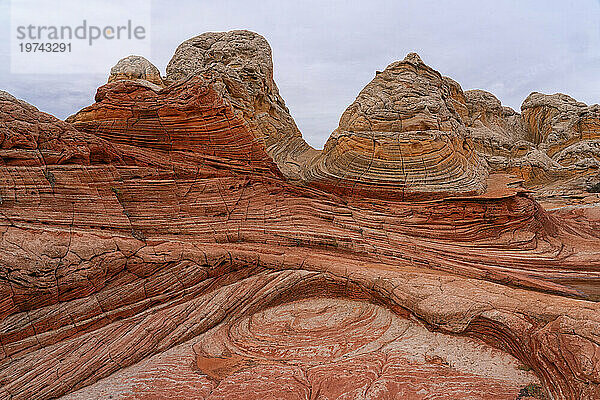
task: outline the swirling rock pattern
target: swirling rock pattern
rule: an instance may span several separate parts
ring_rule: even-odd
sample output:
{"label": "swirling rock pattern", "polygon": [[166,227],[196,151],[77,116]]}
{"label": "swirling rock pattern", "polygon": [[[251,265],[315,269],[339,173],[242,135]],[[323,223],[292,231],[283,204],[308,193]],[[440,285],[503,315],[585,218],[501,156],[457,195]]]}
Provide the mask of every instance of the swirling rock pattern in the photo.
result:
{"label": "swirling rock pattern", "polygon": [[[491,174],[478,190],[450,191],[433,179],[440,173],[472,183],[479,164],[475,154],[467,158],[469,121],[475,111],[456,85],[411,57],[394,65],[386,84],[392,88],[367,110],[352,106],[340,124],[352,145],[342,150],[339,130],[330,147],[297,169],[299,180],[286,178],[261,138],[217,82],[192,73],[160,89],[132,79],[113,81],[99,88],[95,102],[64,123],[7,94],[1,92],[0,129],[0,399],[105,398],[301,398],[523,399],[528,397],[583,400],[600,398],[600,207],[571,207],[546,211],[529,192],[514,186],[515,178]],[[414,196],[398,196],[404,186],[390,184],[402,163],[372,162],[378,172],[350,179],[354,166],[348,162],[345,190],[307,178],[317,159],[336,149],[341,157],[367,136],[381,140],[381,160],[394,157],[409,144],[465,161],[463,170],[449,162],[426,174],[428,180],[403,188]],[[410,78],[430,84],[431,100],[425,96],[412,108],[398,97],[400,119],[394,124],[388,102],[404,83],[410,92]],[[476,118],[492,126],[502,123],[489,114]],[[331,160],[322,170],[341,171],[343,166]],[[393,147],[387,136],[408,140]],[[362,131],[370,124],[382,130]]]}
{"label": "swirling rock pattern", "polygon": [[[273,307],[241,319],[232,325],[224,324],[192,340],[105,379],[66,397],[72,400],[112,396],[125,399],[159,395],[184,399],[196,396],[209,399],[272,397],[277,398],[285,394],[286,398],[364,398],[368,399],[397,398],[429,399],[437,396],[470,397],[479,392],[487,399],[515,399],[524,387],[540,385],[537,377],[515,359],[476,340],[452,337],[430,332],[417,322],[397,316],[383,307],[363,302],[334,299],[308,299]],[[196,385],[177,385],[187,376]],[[165,363],[174,367],[175,371],[164,368]]]}
{"label": "swirling rock pattern", "polygon": [[254,167],[260,166],[265,169],[277,170],[272,159],[268,157],[261,142],[250,135],[242,119],[235,115],[232,109],[216,92],[209,84],[197,77],[192,77],[188,80],[171,85],[167,88],[157,90],[142,83],[128,80],[110,83],[99,88],[96,97],[96,103],[82,110],[67,120],[78,130],[90,133],[116,143],[164,150],[170,153],[199,153],[219,158],[223,158]]}
{"label": "swirling rock pattern", "polygon": [[305,178],[315,186],[350,196],[381,196],[400,199],[455,194],[480,194],[485,190],[487,171],[476,154],[470,140],[466,137],[460,115],[455,109],[450,87],[439,73],[424,64],[417,54],[411,53],[402,61],[393,63],[377,75],[360,93],[355,101],[342,115],[338,129],[331,135],[322,153],[315,159],[307,170]]}

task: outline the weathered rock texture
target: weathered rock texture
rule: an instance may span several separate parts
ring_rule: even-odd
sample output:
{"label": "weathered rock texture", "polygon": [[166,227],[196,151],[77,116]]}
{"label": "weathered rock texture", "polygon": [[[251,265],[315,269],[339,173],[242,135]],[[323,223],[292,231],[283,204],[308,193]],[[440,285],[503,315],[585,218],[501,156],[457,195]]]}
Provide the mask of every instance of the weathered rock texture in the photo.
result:
{"label": "weathered rock texture", "polygon": [[114,146],[96,136],[83,133],[75,129],[69,124],[59,120],[53,116],[40,112],[33,106],[16,98],[4,91],[0,91],[0,151],[3,166],[29,166],[64,165],[68,164],[85,165],[104,163],[118,163],[121,156]]}
{"label": "weathered rock texture", "polygon": [[212,85],[231,105],[237,114],[241,116],[254,136],[264,142],[267,153],[272,157],[286,176],[293,179],[299,178],[300,168],[318,153],[305,142],[286,106],[273,79],[273,69],[271,49],[265,38],[253,32],[241,30],[226,32],[212,32],[203,34],[183,42],[177,49],[167,68],[167,78],[171,80],[181,80],[191,76],[198,75],[209,81]]}
{"label": "weathered rock texture", "polygon": [[[459,85],[439,76],[411,55],[368,86],[344,115],[334,138],[343,130],[350,144],[343,150],[343,140],[332,139],[330,147],[296,170],[299,181],[286,179],[256,128],[217,81],[193,73],[160,90],[134,80],[117,80],[100,87],[95,102],[64,123],[7,94],[0,96],[0,199],[0,399],[179,398],[222,399],[253,398],[388,398],[513,399],[517,398],[600,399],[600,209],[592,206],[545,211],[526,190],[506,187],[514,178],[491,174],[484,186],[476,154],[470,151],[466,119],[476,115],[482,125],[504,126],[495,116],[470,109]],[[379,170],[353,178],[360,191],[342,189],[304,177],[332,149],[362,154],[355,143],[368,135],[382,141],[389,135],[449,156],[457,167],[435,166],[435,174],[417,168],[415,163],[406,166],[424,178],[411,200],[391,194],[413,189],[399,180],[395,192],[391,172],[400,170],[391,142],[381,146],[388,154],[371,158]],[[414,79],[433,93],[405,104],[393,92],[410,93],[397,82]],[[448,190],[436,175],[441,173],[478,190]],[[363,110],[356,104],[368,104],[380,84],[382,102]],[[341,171],[344,164],[323,163],[323,171]],[[389,114],[392,110],[400,116],[395,124]],[[344,166],[350,175],[357,167],[349,164]],[[399,140],[397,150],[410,146]],[[418,159],[416,149],[406,159]]]}
{"label": "weathered rock texture", "polygon": [[458,113],[453,104],[450,87],[438,72],[425,65],[416,53],[411,53],[402,61],[393,63],[377,75],[360,93],[357,98],[342,115],[339,126],[329,139],[322,153],[315,159],[307,170],[305,178],[316,186],[347,195],[406,199],[416,197],[456,194],[480,194],[485,190],[487,171],[476,154]]}
{"label": "weathered rock texture", "polygon": [[122,59],[111,69],[108,81],[109,83],[120,80],[142,80],[161,87],[166,86],[157,68],[145,58],[140,56],[131,55]]}

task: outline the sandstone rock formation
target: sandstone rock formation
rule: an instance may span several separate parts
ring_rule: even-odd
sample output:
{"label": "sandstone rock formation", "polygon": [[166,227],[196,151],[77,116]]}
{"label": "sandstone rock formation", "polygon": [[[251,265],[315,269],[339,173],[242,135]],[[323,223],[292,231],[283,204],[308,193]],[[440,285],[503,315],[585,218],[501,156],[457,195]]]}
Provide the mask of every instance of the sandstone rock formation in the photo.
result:
{"label": "sandstone rock formation", "polygon": [[245,167],[269,169],[279,173],[271,158],[266,153],[262,142],[251,135],[242,120],[208,82],[196,77],[175,83],[164,89],[156,91],[144,84],[136,81],[120,81],[102,86],[97,92],[95,104],[85,108],[68,119],[79,131],[86,132],[113,142],[145,148],[159,149],[168,152],[169,156],[189,156],[197,153],[235,161]]}
{"label": "sandstone rock formation", "polygon": [[305,142],[286,106],[273,79],[273,66],[270,46],[264,38],[256,33],[244,30],[237,30],[228,32],[212,32],[203,34],[183,42],[177,49],[167,68],[167,78],[174,81],[181,80],[194,75],[198,75],[209,81],[216,90],[231,104],[233,108],[246,122],[252,134],[263,142],[267,152],[279,166],[281,170],[288,178],[297,179],[301,169],[317,152]]}
{"label": "sandstone rock formation", "polygon": [[163,88],[165,85],[157,68],[145,58],[140,56],[131,55],[120,60],[118,62],[111,70],[108,80],[109,83],[120,80],[143,80]]}
{"label": "sandstone rock formation", "polygon": [[528,147],[528,133],[519,115],[514,110],[509,107],[503,107],[498,99],[491,93],[481,90],[469,90],[464,92],[466,104],[468,111],[468,117],[465,122],[469,128],[470,136],[482,146],[488,152],[512,155],[512,149],[520,149]]}
{"label": "sandstone rock formation", "polygon": [[460,116],[453,105],[450,88],[439,73],[424,64],[417,54],[411,53],[402,61],[393,63],[377,75],[360,93],[357,98],[342,115],[339,126],[329,139],[323,151],[307,170],[305,178],[316,186],[348,195],[375,196],[404,199],[434,195],[463,194],[481,194],[486,188],[487,171],[476,155],[470,140],[465,133]]}
{"label": "sandstone rock formation", "polygon": [[[346,112],[324,151],[300,150],[288,159],[282,149],[294,142],[305,149],[296,130],[281,129],[273,138],[260,131],[257,118],[286,121],[274,87],[269,88],[253,49],[244,49],[253,33],[201,34],[225,53],[214,57],[255,65],[252,73],[228,63],[210,63],[225,73],[171,73],[172,84],[161,89],[133,79],[116,80],[99,88],[95,102],[64,123],[1,91],[0,97],[0,399],[170,398],[175,399],[313,398],[600,399],[600,207],[571,207],[545,211],[529,191],[513,186],[515,178],[494,174],[486,177],[484,152],[501,151],[476,139],[482,131],[519,136],[509,128],[521,118],[483,93],[464,93],[457,83],[442,77],[413,55],[378,74]],[[222,86],[230,73],[246,92],[238,98]],[[258,112],[242,101],[268,97],[271,112]],[[191,54],[190,66],[201,58]]]}

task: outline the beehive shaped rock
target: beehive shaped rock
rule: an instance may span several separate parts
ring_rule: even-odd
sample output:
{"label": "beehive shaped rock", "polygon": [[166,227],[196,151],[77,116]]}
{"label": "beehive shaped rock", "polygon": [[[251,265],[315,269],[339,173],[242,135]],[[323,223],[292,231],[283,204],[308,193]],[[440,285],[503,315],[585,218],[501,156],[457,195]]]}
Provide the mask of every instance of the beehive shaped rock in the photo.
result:
{"label": "beehive shaped rock", "polygon": [[471,141],[468,137],[460,115],[455,108],[451,88],[438,72],[424,64],[417,54],[411,53],[402,61],[392,63],[369,83],[342,115],[339,125],[328,140],[322,153],[307,170],[305,178],[314,185],[346,195],[358,195],[404,199],[419,197],[433,197],[451,194],[456,195],[475,194],[483,192],[486,187],[487,169],[479,160]]}

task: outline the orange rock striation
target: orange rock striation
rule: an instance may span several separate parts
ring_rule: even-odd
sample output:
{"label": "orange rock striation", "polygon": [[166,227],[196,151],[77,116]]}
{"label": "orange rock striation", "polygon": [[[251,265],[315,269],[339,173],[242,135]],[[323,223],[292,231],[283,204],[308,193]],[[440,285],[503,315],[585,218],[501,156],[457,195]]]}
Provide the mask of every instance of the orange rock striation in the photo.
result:
{"label": "orange rock striation", "polygon": [[[511,135],[520,117],[496,106],[488,112],[486,93],[463,93],[458,84],[441,76],[413,55],[378,74],[343,115],[338,128],[322,152],[303,147],[295,131],[282,128],[272,137],[260,132],[256,111],[247,113],[220,84],[226,80],[195,73],[178,76],[173,68],[184,59],[178,54],[165,88],[147,84],[143,76],[114,80],[98,89],[95,103],[62,122],[1,91],[0,96],[0,234],[0,399],[177,398],[394,398],[513,399],[517,398],[600,399],[600,208],[588,207],[545,211],[526,190],[507,186],[515,179],[487,173],[475,129]],[[259,35],[237,32],[202,36],[197,48],[220,60],[263,51]],[[284,149],[297,142],[302,149],[286,159]],[[259,49],[248,48],[247,36],[256,37]],[[226,74],[242,74],[236,63],[226,68]],[[261,95],[277,103],[272,87]],[[414,96],[415,86],[427,88],[426,95]],[[276,118],[283,108],[274,111],[259,118]]]}
{"label": "orange rock striation", "polygon": [[417,54],[411,53],[402,61],[391,64],[371,81],[342,115],[338,129],[333,132],[321,154],[315,158],[307,170],[305,178],[317,187],[344,195],[395,198],[402,200],[413,198],[436,197],[455,194],[479,194],[485,191],[487,171],[477,156],[452,103],[450,89],[439,73],[424,64]]}
{"label": "orange rock striation", "polygon": [[168,80],[179,80],[194,76],[200,76],[207,81],[229,102],[235,113],[243,119],[253,136],[263,142],[266,151],[277,164],[284,175],[290,179],[299,179],[301,167],[318,153],[304,141],[273,79],[273,66],[270,46],[264,37],[246,30],[237,30],[228,32],[207,32],[183,42],[176,50],[166,69]]}

